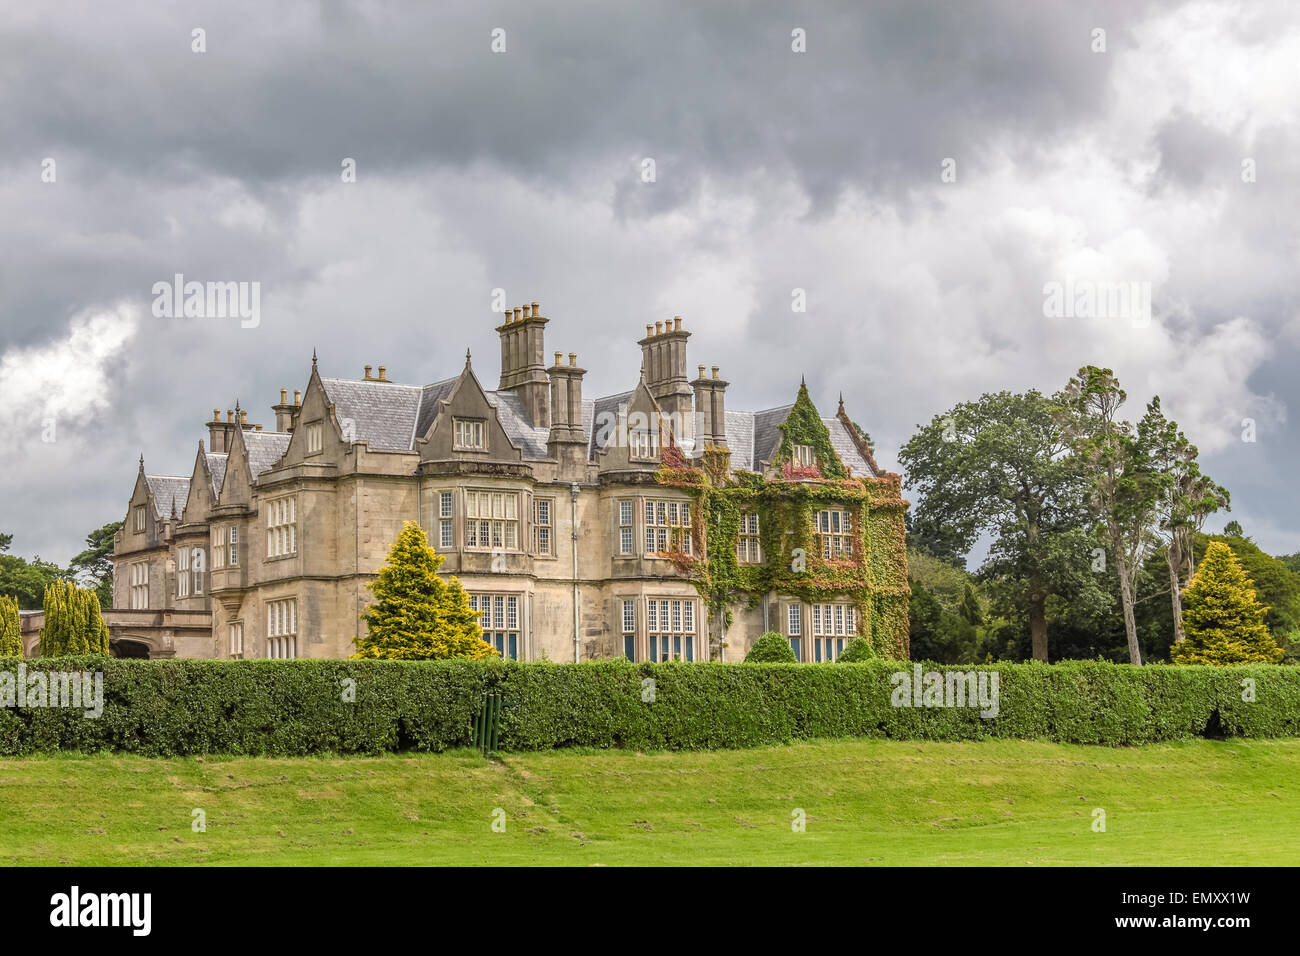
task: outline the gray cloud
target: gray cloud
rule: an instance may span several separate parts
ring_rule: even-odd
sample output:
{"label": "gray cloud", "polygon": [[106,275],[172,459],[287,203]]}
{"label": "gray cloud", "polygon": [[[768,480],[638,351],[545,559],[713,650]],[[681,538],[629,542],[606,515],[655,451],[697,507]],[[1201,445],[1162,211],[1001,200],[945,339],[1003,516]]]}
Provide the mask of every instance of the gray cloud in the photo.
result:
{"label": "gray cloud", "polygon": [[[1300,550],[1300,527],[1286,478],[1300,463],[1284,432],[1300,329],[1291,216],[1300,199],[1294,106],[1279,84],[1295,61],[1296,14],[1284,4],[1210,5],[1207,16],[1152,3],[1005,2],[962,4],[662,4],[622,8],[582,2],[544,10],[532,4],[80,4],[5,12],[0,40],[0,317],[0,356],[17,363],[69,351],[75,317],[131,304],[142,311],[137,331],[119,351],[80,359],[103,367],[54,445],[41,442],[30,413],[0,410],[5,445],[23,465],[0,476],[0,529],[16,531],[15,550],[66,560],[89,529],[121,515],[141,450],[152,471],[187,471],[210,409],[240,400],[265,422],[280,386],[302,387],[313,346],[332,375],[385,361],[402,381],[430,381],[455,372],[468,345],[483,380],[496,381],[491,289],[505,287],[511,301],[542,300],[553,348],[582,353],[589,395],[625,389],[636,375],[643,324],[680,312],[694,331],[691,360],[724,366],[736,408],[785,403],[803,373],[825,406],[843,389],[851,412],[874,434],[888,463],[915,423],[986,389],[1059,386],[1083,362],[1112,365],[1139,403],[1154,391],[1212,455],[1207,462],[1267,548]],[[1043,320],[1042,285],[1067,269],[1152,280],[1157,317],[1150,330]],[[153,319],[148,289],[178,271],[197,278],[261,282],[263,325]],[[1259,442],[1243,446],[1231,426],[1251,414],[1259,419]],[[1240,183],[1240,157],[1258,159],[1259,181]],[[958,183],[939,183],[942,158],[958,160]],[[359,182],[340,183],[342,158],[357,159]],[[809,313],[790,312],[793,287],[807,289]],[[58,183],[40,182],[42,158],[58,160]],[[489,52],[492,28],[507,29],[507,53]],[[206,29],[208,53],[190,52],[191,28]],[[807,30],[808,53],[789,51],[793,28]],[[1092,28],[1107,29],[1107,53],[1090,50]],[[637,177],[643,157],[658,164],[653,186]]]}

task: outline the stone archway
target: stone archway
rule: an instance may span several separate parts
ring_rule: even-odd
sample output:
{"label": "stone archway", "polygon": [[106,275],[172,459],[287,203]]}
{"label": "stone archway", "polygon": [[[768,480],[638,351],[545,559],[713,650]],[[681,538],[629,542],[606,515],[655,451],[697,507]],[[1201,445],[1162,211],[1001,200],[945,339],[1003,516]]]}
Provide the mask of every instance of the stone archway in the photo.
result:
{"label": "stone archway", "polygon": [[140,639],[126,638],[121,638],[110,641],[110,649],[113,656],[117,658],[132,659],[149,659],[151,655],[151,646],[145,641]]}

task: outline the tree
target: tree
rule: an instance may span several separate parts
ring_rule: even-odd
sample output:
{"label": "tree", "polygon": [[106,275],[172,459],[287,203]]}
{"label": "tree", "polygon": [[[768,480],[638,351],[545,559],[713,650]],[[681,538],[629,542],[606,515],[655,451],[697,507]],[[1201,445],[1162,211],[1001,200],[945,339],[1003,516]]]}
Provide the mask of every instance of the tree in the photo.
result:
{"label": "tree", "polygon": [[744,660],[745,663],[797,663],[797,659],[788,639],[776,632],[769,631],[760,636],[751,647]]}
{"label": "tree", "polygon": [[0,657],[23,657],[19,609],[17,600],[7,596],[0,596]]}
{"label": "tree", "polygon": [[1155,504],[1158,528],[1163,537],[1169,579],[1175,644],[1183,642],[1181,592],[1194,569],[1192,539],[1212,512],[1229,507],[1230,494],[1201,472],[1197,461],[1198,451],[1187,439],[1175,423],[1164,416],[1159,397],[1155,396],[1149,403],[1145,414],[1138,424],[1138,440],[1151,468],[1163,478],[1156,483],[1160,493]]}
{"label": "tree", "polygon": [[912,530],[935,551],[966,555],[983,532],[995,538],[983,574],[1011,574],[1020,584],[1015,598],[1022,603],[1030,624],[1032,657],[1046,662],[1048,650],[1046,605],[1049,597],[1086,585],[1087,545],[1078,528],[1086,517],[1084,497],[1086,487],[1050,400],[1033,390],[1022,394],[985,394],[976,402],[961,403],[920,429],[899,452],[909,485],[922,493],[911,522]]}
{"label": "tree", "polygon": [[1089,502],[1110,546],[1111,560],[1120,582],[1121,601],[1130,662],[1139,666],[1142,662],[1134,611],[1134,592],[1144,557],[1157,544],[1153,531],[1156,509],[1168,477],[1152,469],[1132,424],[1118,417],[1127,396],[1111,370],[1090,366],[1081,368],[1057,397],[1059,406],[1058,419],[1089,480]]}
{"label": "tree", "polygon": [[1223,533],[1224,537],[1230,537],[1245,538],[1243,527],[1238,521],[1232,520],[1227,523],[1224,528]]}
{"label": "tree", "polygon": [[49,585],[44,596],[44,625],[40,635],[39,656],[54,656],[107,655],[109,650],[109,632],[102,618],[97,596],[93,591],[79,587],[68,581],[58,580]]}
{"label": "tree", "polygon": [[1216,541],[1209,544],[1206,554],[1185,593],[1184,611],[1185,641],[1171,647],[1171,658],[1177,664],[1202,664],[1277,663],[1282,659],[1283,651],[1272,638],[1264,622],[1265,608],[1259,602],[1243,567],[1226,543]]}
{"label": "tree", "polygon": [[458,658],[479,659],[497,655],[497,650],[482,639],[477,612],[470,608],[467,595],[457,578],[441,579],[436,572],[445,559],[428,545],[425,531],[416,522],[405,521],[376,580],[370,584],[375,600],[360,617],[367,622],[368,634],[356,640],[358,651],[353,658],[416,660]]}
{"label": "tree", "polygon": [[114,539],[123,522],[117,521],[106,524],[86,536],[87,548],[72,558],[67,571],[96,592],[101,607],[111,607],[113,586],[113,566]]}
{"label": "tree", "polygon": [[65,573],[56,565],[42,561],[38,556],[30,562],[21,557],[4,553],[12,540],[12,535],[0,533],[0,579],[0,594],[14,597],[18,600],[20,609],[31,610],[42,608],[44,592],[48,584],[63,577]]}

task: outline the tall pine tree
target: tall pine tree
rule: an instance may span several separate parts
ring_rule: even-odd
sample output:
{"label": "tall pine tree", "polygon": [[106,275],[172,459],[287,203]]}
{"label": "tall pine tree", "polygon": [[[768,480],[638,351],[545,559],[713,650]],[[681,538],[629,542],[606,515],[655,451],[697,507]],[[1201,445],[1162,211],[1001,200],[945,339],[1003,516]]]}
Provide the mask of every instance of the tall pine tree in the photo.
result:
{"label": "tall pine tree", "polygon": [[16,598],[5,596],[0,596],[0,656],[9,657],[23,657],[23,650],[21,640],[19,606]]}
{"label": "tall pine tree", "polygon": [[467,594],[455,576],[444,582],[436,572],[445,559],[428,546],[426,534],[419,524],[407,520],[403,526],[376,581],[370,584],[375,600],[361,616],[368,626],[368,635],[357,640],[358,651],[353,658],[410,660],[460,658],[478,659],[497,655],[496,649],[482,639],[477,612],[470,608]]}
{"label": "tall pine tree", "polygon": [[1183,614],[1186,637],[1184,641],[1171,647],[1171,659],[1177,664],[1202,664],[1279,663],[1284,653],[1271,636],[1264,622],[1265,607],[1257,600],[1256,593],[1241,564],[1227,544],[1218,541],[1209,543],[1205,556],[1184,593]]}

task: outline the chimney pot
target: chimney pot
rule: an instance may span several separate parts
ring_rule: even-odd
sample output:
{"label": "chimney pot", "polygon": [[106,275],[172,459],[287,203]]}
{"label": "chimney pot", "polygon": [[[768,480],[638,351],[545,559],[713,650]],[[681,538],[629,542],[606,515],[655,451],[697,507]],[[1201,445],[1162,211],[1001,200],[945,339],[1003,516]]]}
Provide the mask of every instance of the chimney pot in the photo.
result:
{"label": "chimney pot", "polygon": [[380,365],[378,368],[378,381],[387,381],[386,374],[386,366]]}
{"label": "chimney pot", "polygon": [[554,353],[554,363],[558,368],[562,363],[562,354],[559,350]]}
{"label": "chimney pot", "polygon": [[712,378],[716,380],[719,378],[719,366],[711,366]]}
{"label": "chimney pot", "polygon": [[657,321],[655,324],[655,334],[659,335],[663,333],[663,329],[664,323],[661,321]]}
{"label": "chimney pot", "polygon": [[287,404],[287,388],[280,388],[280,404],[282,405]]}
{"label": "chimney pot", "polygon": [[220,410],[214,407],[213,422],[220,422]]}
{"label": "chimney pot", "polygon": [[372,377],[372,365],[364,365],[364,381],[370,381]]}
{"label": "chimney pot", "polygon": [[297,406],[301,405],[301,391],[295,388],[294,393],[294,405]]}
{"label": "chimney pot", "polygon": [[682,317],[679,315],[674,317],[674,324],[673,331],[680,331],[682,326]]}
{"label": "chimney pot", "polygon": [[569,359],[569,367],[576,367],[577,365],[576,358],[577,360],[577,353],[569,353],[568,357]]}
{"label": "chimney pot", "polygon": [[226,415],[226,420],[229,424],[234,422],[234,415],[233,410],[227,408]]}
{"label": "chimney pot", "polygon": [[705,378],[705,365],[698,365],[698,376],[701,380]]}
{"label": "chimney pot", "polygon": [[262,431],[262,425],[260,424],[255,425],[255,430],[259,432]]}
{"label": "chimney pot", "polygon": [[247,411],[242,409],[241,408],[239,415],[239,422],[242,426],[247,424]]}
{"label": "chimney pot", "polygon": [[531,303],[532,309],[533,318],[540,317],[540,309],[539,304],[536,300]]}
{"label": "chimney pot", "polygon": [[527,319],[531,317],[531,306],[526,304],[526,305],[522,307],[523,313],[523,318]]}
{"label": "chimney pot", "polygon": [[646,324],[646,337],[651,337],[654,333],[654,327],[650,324]]}
{"label": "chimney pot", "polygon": [[513,313],[514,321],[517,322],[521,321],[521,308],[517,307],[513,309]]}

